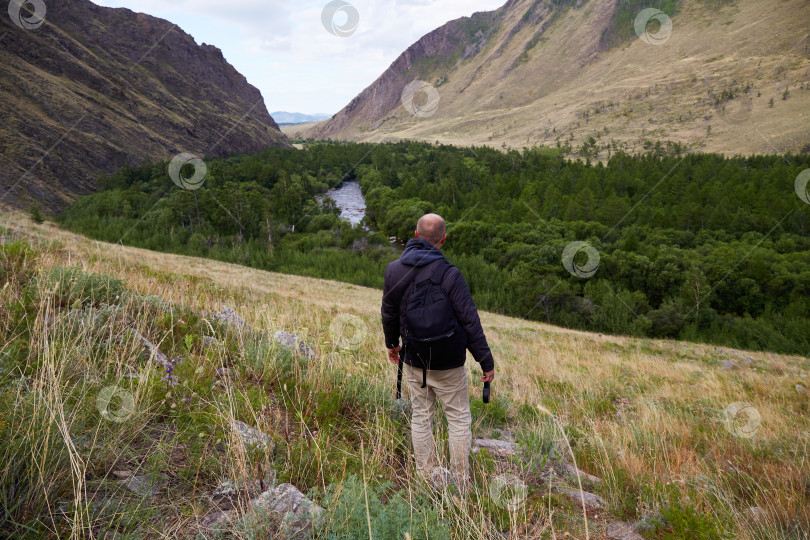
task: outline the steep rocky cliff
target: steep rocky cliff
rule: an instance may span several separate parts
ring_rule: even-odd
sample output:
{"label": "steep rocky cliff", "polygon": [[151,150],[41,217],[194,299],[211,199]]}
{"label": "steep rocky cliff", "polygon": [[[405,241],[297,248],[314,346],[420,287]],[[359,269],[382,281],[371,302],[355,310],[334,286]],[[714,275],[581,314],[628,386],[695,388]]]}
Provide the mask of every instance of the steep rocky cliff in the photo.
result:
{"label": "steep rocky cliff", "polygon": [[86,0],[47,0],[45,22],[36,29],[20,28],[3,12],[0,18],[0,202],[22,207],[32,204],[58,210],[77,195],[94,190],[96,176],[148,160],[166,160],[183,151],[203,156],[256,151],[271,145],[288,145],[287,140],[269,114],[259,91],[227,62],[218,47],[198,43],[172,22],[124,9],[100,7]]}

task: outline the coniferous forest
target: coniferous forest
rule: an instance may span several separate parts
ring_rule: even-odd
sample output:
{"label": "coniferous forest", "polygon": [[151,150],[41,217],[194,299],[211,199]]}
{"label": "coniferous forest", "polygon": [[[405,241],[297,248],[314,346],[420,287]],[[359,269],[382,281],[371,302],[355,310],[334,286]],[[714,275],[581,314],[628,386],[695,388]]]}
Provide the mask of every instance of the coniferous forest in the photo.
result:
{"label": "coniferous forest", "polygon": [[[305,150],[270,148],[259,153],[206,161],[207,175],[200,189],[182,189],[170,179],[167,162],[128,167],[99,180],[99,192],[81,198],[58,218],[64,227],[97,239],[157,250],[212,258],[274,271],[327,278],[381,288],[385,265],[399,256],[402,243],[412,236],[417,218],[432,210],[448,220],[447,258],[462,270],[479,308],[568,327],[610,333],[708,342],[734,347],[810,356],[810,206],[796,193],[796,178],[810,166],[810,155],[735,157],[685,153],[677,144],[655,145],[644,155],[613,154],[607,163],[565,159],[557,150],[539,149],[503,152],[486,147],[464,148],[413,142],[378,144],[308,143]],[[315,197],[347,180],[359,181],[367,201],[366,228],[343,221],[332,199],[319,203]]]}

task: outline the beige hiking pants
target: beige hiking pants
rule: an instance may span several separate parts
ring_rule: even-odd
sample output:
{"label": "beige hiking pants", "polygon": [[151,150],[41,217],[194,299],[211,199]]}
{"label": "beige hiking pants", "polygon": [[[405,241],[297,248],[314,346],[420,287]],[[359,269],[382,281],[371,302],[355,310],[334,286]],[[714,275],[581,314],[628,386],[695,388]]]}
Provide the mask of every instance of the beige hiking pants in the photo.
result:
{"label": "beige hiking pants", "polygon": [[426,388],[422,388],[423,370],[406,364],[403,367],[405,377],[409,384],[412,407],[412,439],[417,468],[417,472],[427,480],[438,461],[433,432],[433,422],[436,397],[441,401],[448,424],[450,468],[460,482],[466,482],[469,478],[469,456],[471,444],[471,416],[466,371],[464,366],[447,370],[427,370]]}

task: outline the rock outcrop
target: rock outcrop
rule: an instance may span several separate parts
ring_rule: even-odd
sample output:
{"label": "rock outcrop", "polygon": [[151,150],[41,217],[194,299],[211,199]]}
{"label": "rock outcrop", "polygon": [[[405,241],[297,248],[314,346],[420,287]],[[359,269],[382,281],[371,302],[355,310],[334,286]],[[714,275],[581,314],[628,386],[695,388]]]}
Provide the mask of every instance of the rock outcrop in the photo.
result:
{"label": "rock outcrop", "polygon": [[87,0],[47,0],[44,24],[30,31],[16,26],[5,12],[0,17],[0,164],[0,202],[23,207],[32,204],[59,210],[77,196],[94,190],[97,176],[146,161],[168,160],[183,151],[204,157],[256,151],[272,145],[289,145],[287,140],[269,114],[260,93],[224,57],[217,47],[198,43],[174,23],[124,8],[101,7]]}

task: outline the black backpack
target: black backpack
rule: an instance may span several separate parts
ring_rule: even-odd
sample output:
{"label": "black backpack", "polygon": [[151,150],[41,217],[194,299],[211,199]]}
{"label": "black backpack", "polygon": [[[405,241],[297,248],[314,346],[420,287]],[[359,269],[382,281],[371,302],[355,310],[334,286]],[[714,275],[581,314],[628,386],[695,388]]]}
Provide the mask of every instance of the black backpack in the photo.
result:
{"label": "black backpack", "polygon": [[442,289],[441,284],[443,277],[452,265],[442,260],[434,264],[434,268],[429,278],[418,282],[412,283],[412,291],[408,299],[405,309],[405,327],[407,334],[406,338],[409,342],[430,343],[451,337],[456,329],[456,316],[450,300]]}
{"label": "black backpack", "polygon": [[[408,297],[404,312],[404,323],[406,334],[403,339],[404,349],[401,354],[408,353],[414,367],[421,367],[423,371],[423,389],[426,385],[426,369],[442,369],[440,362],[466,354],[467,336],[457,319],[451,301],[442,289],[441,284],[444,275],[453,266],[445,260],[433,263],[429,278],[416,282],[419,276],[415,275],[411,293]],[[400,396],[400,385],[398,380],[397,398]]]}

